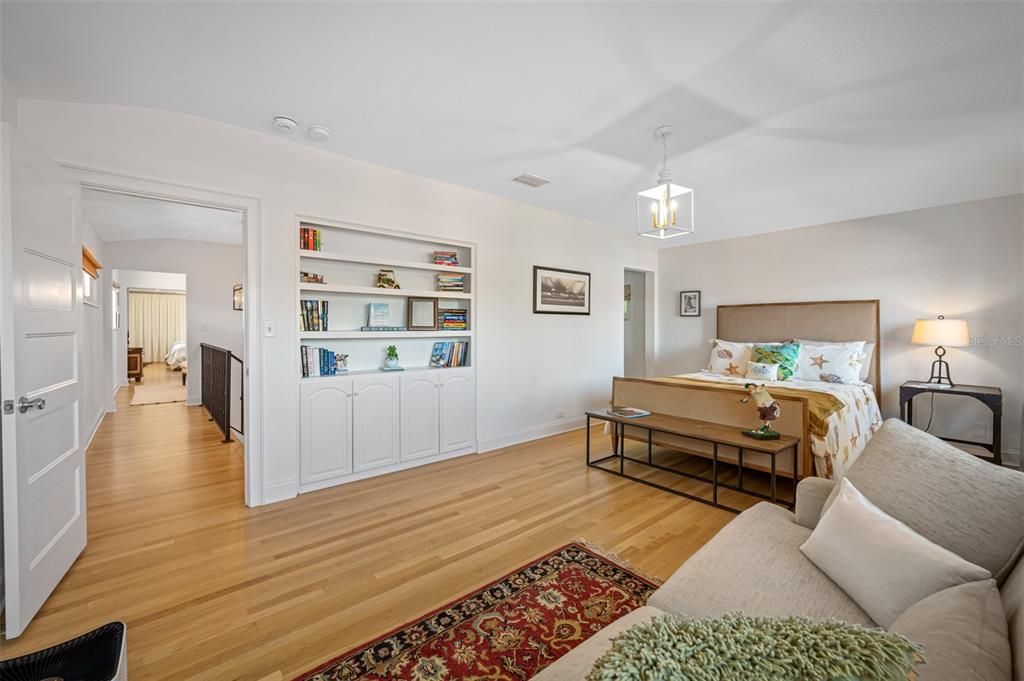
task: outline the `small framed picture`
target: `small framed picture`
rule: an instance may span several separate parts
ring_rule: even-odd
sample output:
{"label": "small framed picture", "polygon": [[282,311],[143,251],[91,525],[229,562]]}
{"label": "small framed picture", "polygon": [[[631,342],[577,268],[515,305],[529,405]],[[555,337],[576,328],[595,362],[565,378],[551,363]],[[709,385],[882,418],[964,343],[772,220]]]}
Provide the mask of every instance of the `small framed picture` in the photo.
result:
{"label": "small framed picture", "polygon": [[232,297],[233,310],[238,311],[243,311],[243,288],[242,284],[237,284],[233,286],[233,299]]}
{"label": "small framed picture", "polygon": [[697,290],[695,291],[684,291],[680,292],[680,308],[679,315],[685,317],[699,317],[701,314],[701,292]]}
{"label": "small framed picture", "polygon": [[438,300],[434,298],[408,297],[407,318],[407,329],[413,331],[438,330]]}
{"label": "small framed picture", "polygon": [[590,315],[590,273],[537,266],[534,266],[533,297],[533,313],[538,314]]}

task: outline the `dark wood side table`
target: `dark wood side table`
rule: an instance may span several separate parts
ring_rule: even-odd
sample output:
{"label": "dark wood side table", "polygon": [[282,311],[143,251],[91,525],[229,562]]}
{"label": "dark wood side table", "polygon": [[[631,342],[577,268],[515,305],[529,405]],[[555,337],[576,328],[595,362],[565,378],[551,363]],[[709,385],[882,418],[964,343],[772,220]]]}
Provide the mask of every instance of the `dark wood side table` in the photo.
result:
{"label": "dark wood side table", "polygon": [[992,441],[988,443],[954,438],[940,438],[950,442],[980,446],[992,452],[992,462],[1002,466],[1001,447],[1002,391],[997,387],[960,384],[951,387],[941,387],[936,384],[918,381],[907,381],[900,386],[900,419],[912,425],[913,419],[913,397],[923,393],[958,395],[974,398],[988,407],[993,413]]}

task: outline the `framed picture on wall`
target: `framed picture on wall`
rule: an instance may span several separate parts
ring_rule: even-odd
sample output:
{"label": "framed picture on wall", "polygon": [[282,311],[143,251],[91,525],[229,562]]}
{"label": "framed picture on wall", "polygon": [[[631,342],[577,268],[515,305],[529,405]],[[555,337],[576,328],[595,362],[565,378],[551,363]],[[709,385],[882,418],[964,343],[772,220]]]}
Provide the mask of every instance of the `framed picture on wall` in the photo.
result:
{"label": "framed picture on wall", "polygon": [[680,292],[680,308],[679,315],[685,317],[699,317],[701,314],[701,292],[697,290],[695,291],[684,291]]}
{"label": "framed picture on wall", "polygon": [[243,288],[242,284],[237,284],[233,286],[233,310],[238,311],[243,311]]}
{"label": "framed picture on wall", "polygon": [[624,284],[624,321],[629,321],[630,319],[631,288],[631,284]]}
{"label": "framed picture on wall", "polygon": [[590,315],[591,273],[538,266],[533,267],[533,313],[540,314]]}

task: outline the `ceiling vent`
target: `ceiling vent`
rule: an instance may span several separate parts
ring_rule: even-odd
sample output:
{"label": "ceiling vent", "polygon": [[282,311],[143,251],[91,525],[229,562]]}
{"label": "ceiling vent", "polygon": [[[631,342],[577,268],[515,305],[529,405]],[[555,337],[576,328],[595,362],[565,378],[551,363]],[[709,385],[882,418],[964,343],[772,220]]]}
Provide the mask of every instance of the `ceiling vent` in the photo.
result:
{"label": "ceiling vent", "polygon": [[536,188],[547,184],[551,181],[542,177],[526,173],[525,173],[513,178],[513,181],[517,182],[532,188]]}

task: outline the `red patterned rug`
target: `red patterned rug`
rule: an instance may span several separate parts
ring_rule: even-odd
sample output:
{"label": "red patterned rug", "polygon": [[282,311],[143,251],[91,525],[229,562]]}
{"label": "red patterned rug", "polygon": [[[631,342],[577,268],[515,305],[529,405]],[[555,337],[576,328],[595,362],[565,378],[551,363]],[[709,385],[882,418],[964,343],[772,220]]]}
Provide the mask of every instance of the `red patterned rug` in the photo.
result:
{"label": "red patterned rug", "polygon": [[528,679],[613,621],[644,604],[658,585],[579,543],[571,543],[527,565],[502,578],[370,642],[353,649],[314,670],[297,677],[296,681],[521,681]]}

